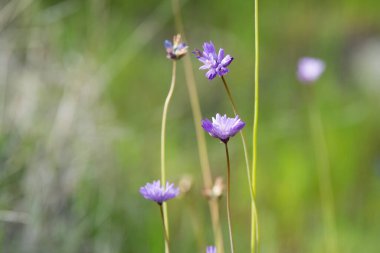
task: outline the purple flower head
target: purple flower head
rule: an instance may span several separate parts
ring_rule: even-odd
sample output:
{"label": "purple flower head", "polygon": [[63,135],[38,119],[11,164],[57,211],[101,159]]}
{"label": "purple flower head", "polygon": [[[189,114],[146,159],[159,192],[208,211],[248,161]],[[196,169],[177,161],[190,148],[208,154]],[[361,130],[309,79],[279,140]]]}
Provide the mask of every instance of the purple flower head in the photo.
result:
{"label": "purple flower head", "polygon": [[179,189],[174,187],[174,184],[169,184],[169,182],[166,183],[166,187],[161,187],[160,181],[158,179],[157,181],[153,181],[153,183],[148,183],[144,186],[140,188],[140,192],[142,196],[146,199],[148,199],[154,201],[160,205],[165,201],[176,197],[179,193]]}
{"label": "purple flower head", "polygon": [[173,37],[173,44],[171,41],[167,40],[164,41],[164,45],[166,49],[168,59],[177,60],[184,56],[187,52],[187,50],[188,46],[185,43],[181,42],[181,36],[182,35],[178,34]]}
{"label": "purple flower head", "polygon": [[206,249],[206,253],[216,253],[217,251],[216,252],[216,247],[214,246],[208,246]]}
{"label": "purple flower head", "polygon": [[205,75],[210,80],[214,79],[217,75],[222,76],[228,73],[229,71],[227,67],[233,61],[233,57],[224,54],[224,49],[220,48],[217,55],[214,45],[211,41],[209,43],[205,42],[203,46],[204,51],[202,52],[197,49],[193,52],[200,62],[205,64],[198,69],[208,69]]}
{"label": "purple flower head", "polygon": [[300,82],[307,84],[308,84],[312,83],[318,79],[320,75],[324,72],[325,67],[325,63],[322,60],[314,58],[308,57],[304,57],[299,60],[298,65],[297,75]]}
{"label": "purple flower head", "polygon": [[208,119],[202,120],[202,128],[212,136],[219,139],[223,142],[226,143],[228,142],[230,137],[232,137],[237,133],[243,128],[244,128],[245,124],[239,117],[238,115],[234,118],[228,118],[226,115],[222,116],[220,114],[216,114],[216,118],[212,117],[212,122]]}

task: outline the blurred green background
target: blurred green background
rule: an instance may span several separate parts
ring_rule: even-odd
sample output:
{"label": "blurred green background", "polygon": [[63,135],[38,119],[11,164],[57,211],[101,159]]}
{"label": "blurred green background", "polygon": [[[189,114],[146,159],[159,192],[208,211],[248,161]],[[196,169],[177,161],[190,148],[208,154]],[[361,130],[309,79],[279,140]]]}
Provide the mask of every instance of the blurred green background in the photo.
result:
{"label": "blurred green background", "polygon": [[[160,131],[162,107],[170,84],[171,62],[166,59],[162,40],[171,38],[175,31],[170,1],[96,0],[1,0],[0,8],[0,251],[10,253],[92,252],[101,253],[125,252],[132,253],[164,252],[160,218],[157,206],[138,195],[139,187],[160,177]],[[308,117],[308,109],[312,103],[319,113],[325,136],[333,186],[339,252],[355,252],[376,253],[380,251],[380,114],[380,21],[379,16],[380,2],[375,0],[338,0],[334,1],[295,0],[291,1],[260,1],[261,60],[257,195],[261,233],[261,253],[325,252],[323,223],[315,152]],[[167,161],[168,179],[176,184],[186,175],[193,179],[192,189],[188,194],[169,203],[172,252],[203,252],[206,245],[214,244],[207,202],[202,195],[202,182],[193,121],[181,62],[178,66],[177,85],[169,112],[167,127]],[[253,69],[254,65],[253,0],[220,1],[182,0],[183,20],[190,49],[201,47],[204,41],[212,40],[217,48],[222,47],[235,58],[226,77],[230,85],[242,118],[247,122],[246,135],[251,140],[253,113]],[[232,211],[236,252],[249,252],[250,203],[240,138],[230,140],[232,167]],[[219,78],[209,82],[198,68],[201,64],[189,53],[192,61],[204,117],[211,117],[217,112],[233,115]],[[295,75],[298,58],[311,55],[326,60],[326,71],[315,85],[307,88],[298,82]],[[225,161],[223,145],[206,135],[213,176],[225,176]],[[225,198],[221,199],[221,214],[226,250],[228,246]]]}

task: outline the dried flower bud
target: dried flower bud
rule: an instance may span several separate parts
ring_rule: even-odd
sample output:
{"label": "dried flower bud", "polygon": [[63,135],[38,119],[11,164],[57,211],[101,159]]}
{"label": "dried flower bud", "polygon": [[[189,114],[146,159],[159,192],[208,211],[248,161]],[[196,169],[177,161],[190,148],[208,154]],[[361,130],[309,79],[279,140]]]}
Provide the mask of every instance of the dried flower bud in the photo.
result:
{"label": "dried flower bud", "polygon": [[173,42],[169,41],[170,40],[165,40],[164,45],[166,49],[168,59],[177,60],[184,56],[187,52],[187,50],[188,46],[185,43],[181,42],[181,36],[182,35],[178,34],[173,37]]}
{"label": "dried flower bud", "polygon": [[211,189],[204,189],[203,194],[208,198],[220,198],[223,194],[224,189],[224,185],[223,178],[221,177],[217,177],[213,186]]}
{"label": "dried flower bud", "polygon": [[179,182],[179,186],[180,192],[181,194],[185,194],[189,192],[191,189],[193,184],[193,180],[192,176],[188,175],[184,175],[180,180]]}

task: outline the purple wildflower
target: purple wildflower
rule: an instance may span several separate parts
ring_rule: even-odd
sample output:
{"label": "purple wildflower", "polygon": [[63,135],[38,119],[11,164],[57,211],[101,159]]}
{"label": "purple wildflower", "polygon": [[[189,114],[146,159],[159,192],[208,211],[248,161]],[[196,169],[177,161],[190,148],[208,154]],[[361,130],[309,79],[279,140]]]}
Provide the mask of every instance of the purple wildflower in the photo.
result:
{"label": "purple wildflower", "polygon": [[174,184],[169,184],[169,182],[166,183],[166,187],[161,187],[160,181],[158,179],[157,181],[153,181],[153,183],[148,183],[143,187],[140,188],[140,192],[142,196],[146,199],[148,199],[154,201],[160,205],[165,201],[176,197],[179,193],[179,189],[174,187]]}
{"label": "purple wildflower", "polygon": [[214,246],[208,246],[206,249],[206,253],[216,253],[217,251],[216,252],[216,247]]}
{"label": "purple wildflower", "polygon": [[228,118],[226,115],[222,116],[220,114],[216,114],[216,118],[212,117],[212,122],[208,119],[202,120],[202,125],[203,129],[209,133],[212,136],[221,140],[222,142],[227,143],[230,137],[232,137],[242,129],[245,125],[245,123],[240,119],[238,115],[237,114],[235,118]]}
{"label": "purple wildflower", "polygon": [[187,50],[188,46],[185,43],[181,42],[181,36],[182,35],[178,34],[173,37],[173,44],[171,41],[167,40],[164,41],[164,45],[166,49],[168,59],[177,60],[184,56],[187,52]]}
{"label": "purple wildflower", "polygon": [[298,65],[297,75],[299,80],[300,81],[306,84],[308,84],[312,83],[318,79],[319,77],[323,72],[325,68],[325,64],[322,60],[314,58],[308,57],[304,57],[299,60]]}
{"label": "purple wildflower", "polygon": [[233,60],[233,57],[224,54],[224,49],[220,48],[217,56],[215,48],[211,40],[208,44],[208,42],[203,43],[203,47],[204,51],[202,52],[197,49],[193,52],[200,62],[201,61],[204,65],[199,68],[203,70],[208,69],[205,75],[210,80],[214,79],[217,75],[222,76],[228,73],[229,71],[227,67]]}

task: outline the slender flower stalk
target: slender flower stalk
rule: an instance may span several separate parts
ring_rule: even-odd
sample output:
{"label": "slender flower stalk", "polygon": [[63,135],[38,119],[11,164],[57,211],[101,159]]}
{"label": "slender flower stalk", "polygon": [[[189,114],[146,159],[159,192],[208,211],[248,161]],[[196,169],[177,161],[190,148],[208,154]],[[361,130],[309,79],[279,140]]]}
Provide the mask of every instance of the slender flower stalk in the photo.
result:
{"label": "slender flower stalk", "polygon": [[[246,170],[247,174],[248,182],[250,190],[251,201],[254,202],[255,193],[254,190],[251,180],[251,175],[250,171],[248,153],[247,146],[244,134],[243,130],[242,132],[241,130],[240,134],[242,141],[244,154],[246,166]],[[224,86],[225,89],[232,107],[233,111],[235,115],[239,115],[238,114],[237,108],[228,85],[224,77],[225,76],[221,76]]]}
{"label": "slender flower stalk", "polygon": [[[198,148],[198,153],[200,161],[200,165],[202,173],[203,183],[205,189],[211,189],[213,185],[212,175],[210,167],[206,142],[204,133],[199,123],[202,119],[202,115],[198,95],[193,69],[192,63],[189,57],[184,57],[183,62],[185,73],[185,77],[193,118],[195,129]],[[224,253],[224,245],[219,213],[219,203],[217,198],[208,198],[208,202],[214,239],[218,253]],[[177,31],[182,34],[184,41],[186,41],[186,35],[183,24],[180,5],[178,0],[171,0],[175,24]]]}
{"label": "slender flower stalk", "polygon": [[[257,143],[258,127],[259,105],[259,11],[258,0],[254,0],[254,20],[255,42],[255,67],[254,98],[254,111],[252,143],[253,143],[252,158],[252,169],[251,173],[252,189],[255,200],[256,198],[256,182],[257,160]],[[252,202],[251,213],[251,253],[258,252],[259,244],[259,233],[258,216],[256,207],[254,202]]]}
{"label": "slender flower stalk", "polygon": [[[165,101],[163,113],[162,117],[161,138],[161,181],[163,185],[166,180],[165,161],[165,141],[166,123],[167,113],[170,101],[174,91],[175,86],[176,68],[176,61],[173,61],[172,74],[172,79],[170,89],[168,93],[167,97]],[[163,213],[164,221],[166,229],[167,237],[169,238],[168,216],[167,206],[166,203],[163,203]],[[167,249],[166,253],[168,253],[169,249]]]}
{"label": "slender flower stalk", "polygon": [[[245,160],[246,165],[246,169],[249,187],[250,191],[251,203],[251,239],[253,239],[253,245],[251,244],[251,249],[253,253],[255,249],[255,241],[258,248],[258,238],[259,232],[258,223],[258,219],[256,203],[255,184],[255,178],[254,174],[251,175],[249,164],[248,152],[245,138],[243,130],[240,134],[242,141]],[[224,77],[225,76],[221,76],[224,86],[233,110],[235,115],[239,114],[238,113],[237,108],[228,85]],[[257,159],[256,158],[256,153],[254,152],[253,160]],[[254,142],[254,151],[256,150],[256,146]],[[252,170],[253,174],[255,170]],[[254,114],[257,115],[257,113]]]}
{"label": "slender flower stalk", "polygon": [[168,253],[170,253],[170,245],[168,233],[167,226],[166,228],[164,216],[163,207],[164,206],[160,205],[159,206],[161,217],[162,223],[164,236],[165,240],[165,251]]}
{"label": "slender flower stalk", "polygon": [[203,129],[207,132],[213,137],[218,139],[225,144],[225,148],[227,163],[227,213],[229,232],[230,243],[231,249],[231,253],[235,252],[234,251],[234,247],[232,233],[231,213],[230,202],[230,161],[227,143],[228,143],[229,139],[234,136],[244,128],[245,124],[236,114],[235,118],[229,118],[225,115],[221,116],[220,114],[216,114],[215,119],[213,116],[212,121],[206,119],[202,121],[202,125]]}
{"label": "slender flower stalk", "polygon": [[228,147],[227,141],[225,144],[225,149],[227,165],[227,216],[228,220],[229,234],[231,249],[231,253],[235,252],[234,251],[234,248],[232,232],[231,216],[230,193],[230,183],[231,179],[230,174],[230,161]]}

